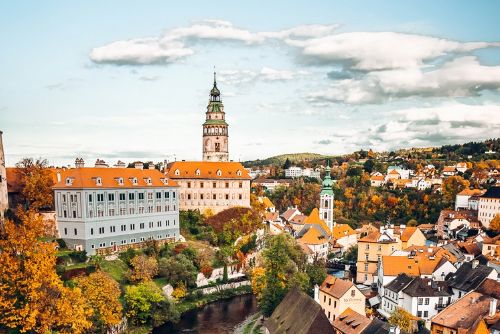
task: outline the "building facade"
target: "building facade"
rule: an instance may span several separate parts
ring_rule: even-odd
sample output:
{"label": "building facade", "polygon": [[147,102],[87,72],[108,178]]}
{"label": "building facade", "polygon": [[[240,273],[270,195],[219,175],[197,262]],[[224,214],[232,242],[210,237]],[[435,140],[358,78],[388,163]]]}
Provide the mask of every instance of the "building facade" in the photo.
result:
{"label": "building facade", "polygon": [[479,220],[485,228],[489,228],[490,223],[493,218],[498,214],[500,214],[500,186],[493,186],[487,190],[485,194],[479,197],[478,210],[478,218]]}
{"label": "building facade", "polygon": [[168,165],[167,177],[176,181],[180,187],[179,205],[181,210],[198,210],[202,213],[216,213],[232,207],[250,207],[250,183],[251,179],[247,171],[239,162],[178,161]]}
{"label": "building facade", "polygon": [[214,73],[214,81],[212,90],[210,92],[210,99],[207,108],[206,115],[206,119],[203,125],[203,161],[229,161],[228,136],[228,124],[226,123],[225,116],[224,107],[220,97],[220,92],[217,86],[215,72]]}
{"label": "building facade", "polygon": [[5,212],[8,208],[8,197],[7,182],[5,162],[5,158],[3,146],[3,133],[4,132],[0,131],[0,225],[3,221]]}
{"label": "building facade", "polygon": [[329,275],[328,275],[319,288],[315,286],[315,300],[321,306],[330,322],[334,321],[348,308],[364,316],[365,314],[365,306],[366,298],[363,294],[351,281],[342,279]]}
{"label": "building facade", "polygon": [[58,182],[53,186],[59,234],[71,249],[85,250],[89,255],[98,254],[105,254],[131,247],[139,247],[143,242],[153,239],[162,242],[179,239],[179,212],[178,187],[174,180],[168,179],[159,171],[154,169],[130,168],[86,168],[79,165],[79,168],[68,169],[57,173]]}

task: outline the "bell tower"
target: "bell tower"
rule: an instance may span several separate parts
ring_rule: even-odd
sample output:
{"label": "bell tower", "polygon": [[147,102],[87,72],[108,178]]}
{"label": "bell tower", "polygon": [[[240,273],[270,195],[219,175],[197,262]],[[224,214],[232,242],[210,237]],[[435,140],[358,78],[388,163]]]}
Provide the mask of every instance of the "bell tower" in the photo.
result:
{"label": "bell tower", "polygon": [[322,188],[320,194],[320,217],[324,220],[331,231],[335,225],[333,218],[334,198],[333,187],[333,182],[331,179],[331,170],[328,162],[325,172],[325,176],[322,184]]}
{"label": "bell tower", "polygon": [[224,108],[220,96],[220,92],[217,87],[216,78],[216,74],[214,71],[214,80],[213,87],[210,92],[210,97],[206,113],[206,119],[203,125],[203,161],[229,161],[228,142],[228,125],[225,120],[225,115]]}

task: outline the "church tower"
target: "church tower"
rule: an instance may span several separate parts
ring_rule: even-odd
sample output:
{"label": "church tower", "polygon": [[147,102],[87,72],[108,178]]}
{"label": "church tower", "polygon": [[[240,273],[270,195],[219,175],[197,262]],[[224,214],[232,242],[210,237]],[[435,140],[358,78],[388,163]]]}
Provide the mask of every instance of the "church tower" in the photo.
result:
{"label": "church tower", "polygon": [[214,80],[213,87],[210,92],[210,99],[207,107],[206,118],[205,122],[203,124],[203,161],[229,161],[228,142],[228,125],[225,120],[225,116],[224,107],[221,101],[219,88],[217,88],[216,79],[216,74],[214,71]]}
{"label": "church tower", "polygon": [[3,145],[2,135],[2,131],[0,131],[0,224],[3,222],[4,214],[8,207],[8,196],[7,183],[6,174],[5,159]]}
{"label": "church tower", "polygon": [[326,223],[328,227],[332,230],[335,225],[333,218],[334,199],[334,195],[332,185],[333,187],[333,182],[331,179],[329,162],[325,170],[326,174],[322,183],[322,188],[320,194],[320,216]]}

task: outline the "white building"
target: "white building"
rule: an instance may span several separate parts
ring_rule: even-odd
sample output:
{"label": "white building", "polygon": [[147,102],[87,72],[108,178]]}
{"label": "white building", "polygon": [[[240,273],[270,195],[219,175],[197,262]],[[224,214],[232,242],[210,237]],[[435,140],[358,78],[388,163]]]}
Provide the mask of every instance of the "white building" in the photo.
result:
{"label": "white building", "polygon": [[410,177],[413,172],[412,170],[406,169],[400,166],[389,166],[387,170],[387,174],[388,174],[392,171],[396,171],[400,176],[401,179],[410,179]]}
{"label": "white building", "polygon": [[288,178],[296,178],[301,177],[303,176],[303,172],[302,168],[296,166],[292,166],[287,169],[285,169],[285,177]]}
{"label": "white building", "polygon": [[473,203],[469,203],[469,199],[473,196],[480,196],[485,193],[484,192],[483,190],[477,189],[469,189],[467,188],[458,193],[457,192],[455,203],[455,210],[463,209],[470,210],[475,210],[471,207],[475,207]]}
{"label": "white building", "polygon": [[153,169],[142,169],[142,163],[135,168],[108,168],[104,167],[84,168],[82,159],[77,159],[77,168],[68,169],[57,173],[58,182],[53,186],[59,233],[70,248],[84,250],[90,255],[98,253],[104,254],[134,246],[149,239],[158,240],[162,242],[166,240],[177,240],[179,236],[179,223],[178,186],[174,181],[166,178],[160,171]]}
{"label": "white building", "polygon": [[307,177],[313,178],[320,179],[320,169],[318,168],[315,169],[311,168],[304,168],[302,171],[302,176]]}
{"label": "white building", "polygon": [[493,218],[498,214],[500,214],[500,186],[495,186],[488,189],[485,194],[479,197],[478,210],[478,218],[479,220],[485,228],[489,228],[490,223]]}

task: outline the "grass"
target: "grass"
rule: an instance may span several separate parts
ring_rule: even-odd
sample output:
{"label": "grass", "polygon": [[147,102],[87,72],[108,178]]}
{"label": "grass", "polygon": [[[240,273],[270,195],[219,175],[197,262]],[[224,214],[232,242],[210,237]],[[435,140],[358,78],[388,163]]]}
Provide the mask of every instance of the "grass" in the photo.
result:
{"label": "grass", "polygon": [[168,284],[168,282],[166,278],[162,277],[158,278],[157,278],[153,280],[154,282],[160,289],[164,287],[164,286]]}
{"label": "grass", "polygon": [[56,256],[58,257],[62,256],[67,255],[74,252],[73,250],[65,249],[61,249],[57,251]]}
{"label": "grass", "polygon": [[65,267],[65,270],[68,270],[80,268],[85,268],[90,266],[93,264],[86,262],[82,262],[84,263],[78,263],[69,265]]}
{"label": "grass", "polygon": [[128,269],[127,265],[122,261],[119,259],[115,259],[117,260],[107,261],[102,261],[101,265],[101,269],[105,272],[109,274],[112,278],[119,282],[123,282],[125,276]]}

